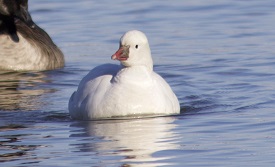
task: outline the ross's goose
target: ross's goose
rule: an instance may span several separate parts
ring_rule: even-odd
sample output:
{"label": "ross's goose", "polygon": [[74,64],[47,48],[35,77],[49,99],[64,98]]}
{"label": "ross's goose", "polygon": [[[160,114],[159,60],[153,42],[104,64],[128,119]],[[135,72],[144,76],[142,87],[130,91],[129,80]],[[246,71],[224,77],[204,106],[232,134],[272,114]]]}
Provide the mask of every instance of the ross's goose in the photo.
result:
{"label": "ross's goose", "polygon": [[47,33],[33,22],[31,17],[28,11],[28,0],[0,0],[0,70],[13,70],[17,71],[24,70],[49,70],[64,67],[64,58],[63,54],[59,48],[55,45]]}
{"label": "ross's goose", "polygon": [[110,57],[114,60],[119,60],[122,65],[107,64],[101,65],[93,69],[83,78],[78,87],[77,91],[73,93],[69,101],[69,111],[72,118],[80,120],[88,120],[105,118],[129,116],[158,115],[163,115],[178,114],[180,111],[179,101],[168,84],[163,78],[153,71],[153,64],[149,44],[145,34],[135,29],[124,34],[121,38],[120,43],[120,47],[116,53]]}

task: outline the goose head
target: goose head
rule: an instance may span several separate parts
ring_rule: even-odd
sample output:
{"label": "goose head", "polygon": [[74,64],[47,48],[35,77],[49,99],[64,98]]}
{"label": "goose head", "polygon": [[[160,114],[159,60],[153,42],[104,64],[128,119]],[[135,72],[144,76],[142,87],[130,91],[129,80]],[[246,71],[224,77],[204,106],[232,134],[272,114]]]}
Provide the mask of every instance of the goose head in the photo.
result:
{"label": "goose head", "polygon": [[17,19],[21,20],[23,22],[31,28],[33,28],[35,27],[35,23],[33,22],[29,12],[28,11],[28,0],[0,0],[0,19],[3,20],[3,19],[8,20],[12,20],[13,22]]}
{"label": "goose head", "polygon": [[153,62],[152,60],[151,53],[148,41],[146,35],[140,31],[136,30],[126,32],[121,38],[120,41],[120,46],[118,50],[115,54],[113,54],[111,58],[114,60],[119,60],[124,67],[140,66],[144,66],[148,67],[148,69],[152,70],[153,66]]}
{"label": "goose head", "polygon": [[31,28],[35,28],[35,23],[33,22],[31,17],[28,11],[28,0],[0,0],[0,31],[6,31],[9,35],[11,39],[15,42],[19,42],[19,38],[17,32],[17,28],[16,24],[24,24]]}

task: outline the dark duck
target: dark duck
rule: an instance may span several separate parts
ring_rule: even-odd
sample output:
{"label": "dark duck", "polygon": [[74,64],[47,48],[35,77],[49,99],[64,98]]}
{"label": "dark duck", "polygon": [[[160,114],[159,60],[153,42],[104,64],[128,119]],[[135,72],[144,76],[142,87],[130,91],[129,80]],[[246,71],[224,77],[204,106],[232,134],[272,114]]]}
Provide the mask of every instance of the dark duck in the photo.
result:
{"label": "dark duck", "polygon": [[50,70],[64,67],[64,56],[60,49],[55,45],[48,34],[42,29],[34,23],[28,10],[28,0],[0,0],[0,70],[27,71],[31,70],[37,71]]}

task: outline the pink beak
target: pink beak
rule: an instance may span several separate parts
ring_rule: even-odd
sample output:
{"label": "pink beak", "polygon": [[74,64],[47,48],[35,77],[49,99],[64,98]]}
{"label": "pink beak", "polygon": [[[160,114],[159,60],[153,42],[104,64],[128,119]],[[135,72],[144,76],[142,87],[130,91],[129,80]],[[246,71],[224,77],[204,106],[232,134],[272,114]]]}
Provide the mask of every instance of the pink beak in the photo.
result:
{"label": "pink beak", "polygon": [[129,46],[121,46],[116,52],[116,53],[111,56],[112,61],[113,60],[126,61],[129,57]]}

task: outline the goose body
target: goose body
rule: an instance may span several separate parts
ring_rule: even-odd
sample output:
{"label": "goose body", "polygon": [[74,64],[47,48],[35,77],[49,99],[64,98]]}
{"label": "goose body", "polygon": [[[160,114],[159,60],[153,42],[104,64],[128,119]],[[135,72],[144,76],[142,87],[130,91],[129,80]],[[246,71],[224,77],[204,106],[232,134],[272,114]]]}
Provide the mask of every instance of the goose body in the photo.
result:
{"label": "goose body", "polygon": [[7,1],[3,0],[0,0],[0,70],[13,70],[17,71],[34,70],[50,70],[63,67],[64,65],[64,58],[63,54],[59,48],[55,45],[47,33],[33,22],[30,15],[28,11],[28,0],[11,0]]}
{"label": "goose body", "polygon": [[96,67],[92,70],[83,78],[78,87],[78,90],[72,94],[69,103],[69,110],[70,114],[73,119],[86,120],[106,118],[129,116],[156,115],[163,115],[178,114],[180,111],[179,101],[168,84],[163,78],[153,71],[153,65],[149,45],[146,37],[142,32],[135,30],[128,32],[121,37],[120,48],[112,57],[112,59],[119,60],[122,65],[106,64]]}

